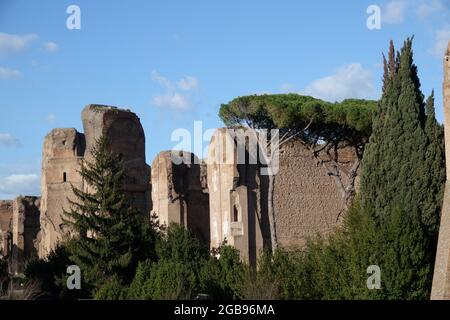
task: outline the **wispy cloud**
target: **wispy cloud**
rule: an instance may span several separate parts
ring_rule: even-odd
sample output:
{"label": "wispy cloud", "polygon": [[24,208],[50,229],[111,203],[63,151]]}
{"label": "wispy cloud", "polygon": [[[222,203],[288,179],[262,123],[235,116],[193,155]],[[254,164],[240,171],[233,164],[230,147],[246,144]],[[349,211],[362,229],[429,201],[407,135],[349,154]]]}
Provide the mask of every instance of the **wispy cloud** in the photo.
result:
{"label": "wispy cloud", "polygon": [[[170,109],[179,110],[185,110],[189,109],[191,105],[189,97],[186,93],[193,90],[198,89],[199,83],[196,77],[190,76],[186,76],[177,81],[173,81],[163,76],[156,71],[152,71],[151,76],[152,81],[158,84],[163,88],[165,92],[161,94],[154,95],[151,101],[154,106],[161,107],[166,107]],[[184,91],[185,93],[179,92]]]}
{"label": "wispy cloud", "polygon": [[428,0],[426,1],[418,4],[416,8],[415,9],[416,14],[421,18],[423,19],[428,17],[437,12],[445,8],[445,7],[441,0]]}
{"label": "wispy cloud", "polygon": [[38,39],[38,35],[34,34],[29,34],[21,35],[11,34],[0,32],[0,56],[4,56],[12,54],[23,51],[35,41]]}
{"label": "wispy cloud", "polygon": [[165,89],[170,91],[175,89],[175,87],[172,81],[171,81],[167,78],[159,74],[157,71],[153,70],[151,73],[151,79],[156,83],[157,83]]}
{"label": "wispy cloud", "polygon": [[14,69],[10,69],[5,67],[1,67],[0,65],[0,79],[2,79],[11,80],[9,79],[15,80],[20,79],[22,75],[20,71]]}
{"label": "wispy cloud", "polygon": [[159,107],[167,107],[178,110],[185,110],[189,108],[190,104],[190,103],[187,97],[181,94],[177,93],[167,93],[169,94],[157,95],[156,95],[152,98],[153,104]]}
{"label": "wispy cloud", "polygon": [[399,24],[404,22],[405,18],[415,14],[417,16],[421,19],[428,18],[436,14],[443,12],[444,10],[448,10],[450,3],[446,0],[390,0],[382,7],[382,23],[391,24]]}
{"label": "wispy cloud", "polygon": [[[304,95],[308,95],[325,100],[333,102],[336,101],[341,101],[347,98],[361,98],[372,99],[376,98],[376,92],[372,74],[367,70],[363,68],[361,64],[357,63],[346,65],[338,69],[335,74],[315,80],[308,85],[302,90],[297,91]],[[289,84],[288,87],[285,83],[284,89],[294,93],[293,86]]]}
{"label": "wispy cloud", "polygon": [[195,77],[189,76],[187,76],[179,81],[178,80],[178,85],[179,89],[187,91],[192,90],[198,87],[198,81]]}
{"label": "wispy cloud", "polygon": [[18,139],[11,134],[9,133],[0,133],[0,145],[14,147],[21,147],[22,145],[19,139]]}
{"label": "wispy cloud", "polygon": [[45,42],[43,45],[44,48],[47,52],[52,53],[56,52],[59,48],[58,44],[57,44],[53,42]]}
{"label": "wispy cloud", "polygon": [[450,25],[447,25],[447,26],[441,29],[435,31],[434,40],[434,44],[432,48],[430,49],[430,53],[439,58],[443,57],[447,48],[448,44],[450,40]]}
{"label": "wispy cloud", "polygon": [[402,23],[403,22],[407,7],[407,4],[405,0],[395,0],[388,2],[385,6],[382,11],[382,21],[383,23],[394,24]]}
{"label": "wispy cloud", "polygon": [[50,124],[54,124],[56,121],[56,116],[52,113],[50,114],[48,114],[46,118],[46,121]]}
{"label": "wispy cloud", "polygon": [[1,178],[0,179],[0,193],[10,195],[38,195],[40,192],[39,176],[36,174],[14,174]]}

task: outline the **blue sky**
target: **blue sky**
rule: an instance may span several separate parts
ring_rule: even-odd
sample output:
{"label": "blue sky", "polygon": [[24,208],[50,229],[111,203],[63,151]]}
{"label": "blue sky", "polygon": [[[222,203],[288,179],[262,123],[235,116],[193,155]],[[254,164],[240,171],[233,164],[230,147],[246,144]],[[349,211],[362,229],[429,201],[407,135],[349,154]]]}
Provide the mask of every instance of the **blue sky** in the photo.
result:
{"label": "blue sky", "polygon": [[[241,95],[267,93],[298,92],[333,101],[349,97],[378,98],[380,94],[382,67],[381,53],[387,50],[389,40],[393,39],[399,48],[406,37],[414,35],[415,62],[418,66],[423,91],[427,95],[435,88],[438,119],[442,121],[442,60],[445,46],[450,37],[449,0],[408,0],[286,1],[243,0],[213,1],[209,0],[187,1],[102,1],[96,0],[44,1],[0,0],[0,199],[8,199],[20,194],[38,194],[43,138],[54,127],[74,127],[82,133],[80,114],[83,107],[90,103],[108,104],[131,108],[141,119],[147,138],[147,162],[151,163],[157,152],[173,148],[176,142],[171,141],[171,133],[178,128],[192,129],[194,120],[202,120],[204,129],[224,126],[217,115],[219,105]],[[66,29],[67,6],[76,4],[81,10],[81,30]],[[381,7],[381,30],[369,30],[366,26],[368,6],[373,4]]]}

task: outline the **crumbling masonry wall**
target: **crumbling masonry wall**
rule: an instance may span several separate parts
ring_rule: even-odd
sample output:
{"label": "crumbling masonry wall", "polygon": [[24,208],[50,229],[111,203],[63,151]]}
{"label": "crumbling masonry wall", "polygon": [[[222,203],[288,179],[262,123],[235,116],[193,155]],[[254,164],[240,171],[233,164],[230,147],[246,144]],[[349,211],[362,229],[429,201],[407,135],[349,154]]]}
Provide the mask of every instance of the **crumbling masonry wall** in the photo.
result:
{"label": "crumbling masonry wall", "polygon": [[152,164],[151,176],[153,213],[157,215],[158,219],[161,224],[169,225],[172,222],[180,224],[192,231],[203,243],[209,244],[210,233],[209,228],[209,199],[204,183],[202,186],[202,165],[198,158],[192,153],[183,151],[163,151],[157,155]]}
{"label": "crumbling masonry wall", "polygon": [[19,196],[14,200],[0,201],[0,258],[6,259],[9,263],[11,273],[15,274],[22,273],[26,262],[34,259],[38,257],[38,249],[40,226],[40,197],[28,197]]}
{"label": "crumbling masonry wall", "polygon": [[41,231],[39,249],[39,257],[46,257],[61,239],[65,232],[63,220],[63,210],[70,210],[70,204],[68,199],[75,200],[72,191],[71,185],[77,188],[83,188],[83,181],[78,171],[83,160],[85,149],[85,136],[72,128],[70,129],[54,129],[45,137],[43,149],[42,164],[41,187],[42,196],[41,205],[41,215],[40,219],[41,227]]}
{"label": "crumbling masonry wall", "polygon": [[[207,175],[210,205],[211,248],[218,247],[224,242],[237,248],[240,252],[242,259],[252,264],[256,263],[257,256],[264,246],[264,238],[271,238],[267,233],[268,227],[266,205],[267,201],[261,201],[265,198],[261,191],[261,181],[257,164],[239,164],[238,143],[227,129],[219,129],[213,135],[208,149],[207,168]],[[248,163],[251,156],[245,149],[245,157]]]}
{"label": "crumbling masonry wall", "polygon": [[444,123],[445,145],[446,169],[447,179],[445,184],[445,188],[439,233],[439,234],[434,273],[431,296],[431,300],[450,300],[450,41],[444,59],[444,81],[443,85],[444,103]]}
{"label": "crumbling masonry wall", "polygon": [[11,270],[15,275],[23,272],[26,262],[36,259],[38,256],[40,224],[40,198],[27,196],[28,197],[19,197],[14,200],[13,205],[12,233]]}
{"label": "crumbling masonry wall", "polygon": [[12,232],[13,207],[13,201],[9,200],[2,200],[0,203],[0,257],[6,257],[10,255]]}
{"label": "crumbling masonry wall", "polygon": [[[264,248],[271,248],[271,238],[268,212],[269,186],[270,181],[269,176],[262,174],[264,165],[261,161],[261,156],[245,142],[245,163],[238,161],[239,155],[238,146],[243,140],[236,139],[233,132],[226,129],[218,129],[211,140],[207,162],[208,174],[208,185],[210,197],[211,235],[211,247],[217,247],[224,241],[238,249],[242,258],[251,264],[256,265],[258,256]],[[330,176],[321,161],[328,161],[330,156],[322,154],[317,159],[311,151],[296,140],[281,146],[279,154],[279,167],[274,179],[273,198],[277,243],[285,248],[300,247],[305,245],[307,238],[320,234],[326,234],[339,224],[346,209],[345,201],[336,183]],[[346,148],[338,153],[337,159],[344,170],[357,160],[355,154]],[[246,136],[250,137],[252,130],[246,130]]]}
{"label": "crumbling masonry wall", "polygon": [[[268,214],[269,176],[261,174],[263,166],[248,142],[237,141],[226,128],[217,130],[211,139],[206,164],[191,153],[182,151],[176,153],[165,151],[158,154],[151,168],[145,162],[145,136],[139,118],[130,111],[102,105],[87,105],[82,112],[84,134],[72,129],[54,129],[44,138],[41,183],[42,199],[26,197],[20,200],[0,203],[0,249],[15,261],[14,268],[17,272],[23,271],[23,263],[37,254],[41,257],[46,257],[67,232],[63,220],[63,211],[70,209],[69,199],[75,200],[71,187],[88,190],[78,171],[83,161],[91,161],[90,149],[101,136],[105,137],[112,152],[120,156],[124,162],[126,177],[124,191],[135,206],[145,214],[156,213],[161,223],[176,222],[191,230],[201,240],[212,247],[218,247],[225,241],[239,250],[243,259],[254,266],[262,249],[272,247]],[[316,234],[326,234],[340,222],[345,206],[342,196],[331,177],[311,152],[296,141],[283,145],[280,151],[279,171],[274,179],[274,213],[278,243],[285,247],[303,246],[307,238]],[[244,142],[243,163],[237,147]],[[244,130],[250,140],[254,134],[254,130]],[[346,157],[351,161],[353,156],[350,151]]]}
{"label": "crumbling masonry wall", "polygon": [[101,137],[107,138],[110,151],[121,156],[124,163],[126,178],[124,190],[130,200],[136,208],[140,209],[143,214],[148,214],[151,207],[150,190],[150,168],[145,161],[145,135],[139,119],[135,114],[128,110],[124,110],[109,106],[92,104],[85,107],[82,112],[82,120],[85,133],[80,133],[73,129],[55,129],[45,137],[43,149],[41,187],[42,193],[41,216],[41,232],[39,248],[39,257],[46,257],[68,231],[63,222],[63,210],[70,211],[70,204],[69,200],[76,201],[73,194],[71,185],[79,189],[87,189],[79,173],[82,161],[92,161],[90,150]]}
{"label": "crumbling masonry wall", "polygon": [[102,136],[106,138],[109,144],[110,151],[122,157],[124,164],[126,179],[124,189],[128,197],[136,207],[146,214],[150,213],[151,205],[150,180],[150,167],[146,164],[145,147],[145,134],[139,119],[136,114],[128,110],[120,109],[115,107],[103,105],[94,105],[92,104],[85,107],[82,113],[82,119],[86,140],[86,157],[89,161],[90,155],[89,151],[96,142]]}
{"label": "crumbling masonry wall", "polygon": [[[279,172],[275,177],[274,200],[275,217],[278,243],[284,247],[304,246],[308,237],[318,234],[325,235],[341,222],[346,209],[344,200],[334,180],[313,155],[311,151],[298,141],[287,143],[280,148],[280,163]],[[339,161],[351,163],[355,160],[355,154],[347,150],[342,150],[339,156]],[[321,155],[321,159],[326,159],[325,155]]]}

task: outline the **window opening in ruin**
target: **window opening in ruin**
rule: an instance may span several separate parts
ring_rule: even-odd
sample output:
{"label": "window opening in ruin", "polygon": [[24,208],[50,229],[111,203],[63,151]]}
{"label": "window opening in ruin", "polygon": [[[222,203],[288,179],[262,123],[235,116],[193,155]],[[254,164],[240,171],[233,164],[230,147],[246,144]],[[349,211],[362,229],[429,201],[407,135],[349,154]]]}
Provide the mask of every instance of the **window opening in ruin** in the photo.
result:
{"label": "window opening in ruin", "polygon": [[233,208],[233,222],[238,222],[238,211],[235,205]]}
{"label": "window opening in ruin", "polygon": [[66,172],[63,172],[63,182],[67,182],[67,176]]}

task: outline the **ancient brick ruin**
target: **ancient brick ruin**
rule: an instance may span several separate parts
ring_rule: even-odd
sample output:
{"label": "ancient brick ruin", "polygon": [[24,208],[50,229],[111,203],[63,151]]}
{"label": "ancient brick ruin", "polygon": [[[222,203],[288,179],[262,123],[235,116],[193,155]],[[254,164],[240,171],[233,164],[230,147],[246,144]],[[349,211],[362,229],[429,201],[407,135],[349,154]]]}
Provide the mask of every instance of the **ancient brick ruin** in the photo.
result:
{"label": "ancient brick ruin", "polygon": [[[68,232],[64,227],[62,219],[63,210],[69,210],[69,201],[72,197],[71,184],[78,188],[86,188],[78,172],[81,162],[90,159],[89,149],[101,135],[106,137],[111,151],[121,156],[124,162],[127,179],[124,189],[131,202],[145,215],[157,214],[160,222],[166,224],[176,222],[191,230],[199,239],[212,248],[220,245],[225,241],[239,250],[243,259],[254,265],[261,250],[271,246],[271,239],[268,214],[268,176],[261,173],[261,167],[252,150],[245,149],[246,164],[238,163],[234,152],[237,146],[236,140],[231,144],[231,161],[220,161],[230,156],[230,150],[221,146],[228,134],[226,129],[218,129],[211,139],[207,159],[200,159],[194,154],[183,151],[168,151],[160,152],[149,167],[145,158],[145,135],[139,119],[133,112],[109,106],[89,105],[82,110],[83,134],[73,129],[54,129],[44,139],[42,160],[41,197],[19,197],[14,201],[0,201],[0,250],[2,255],[10,260],[13,273],[22,273],[25,262],[37,256],[45,257]],[[276,232],[279,244],[285,247],[303,246],[308,237],[328,232],[341,221],[342,214],[345,210],[345,203],[334,181],[308,150],[298,142],[291,142],[281,147],[279,173],[275,176],[273,197]],[[348,151],[347,159],[354,159],[354,154]]]}
{"label": "ancient brick ruin", "polygon": [[450,173],[450,90],[450,41],[444,59],[444,81],[443,85],[444,105],[444,123],[445,145],[446,171],[447,175],[441,218],[438,243],[432,287],[431,299],[436,300],[450,300]]}

